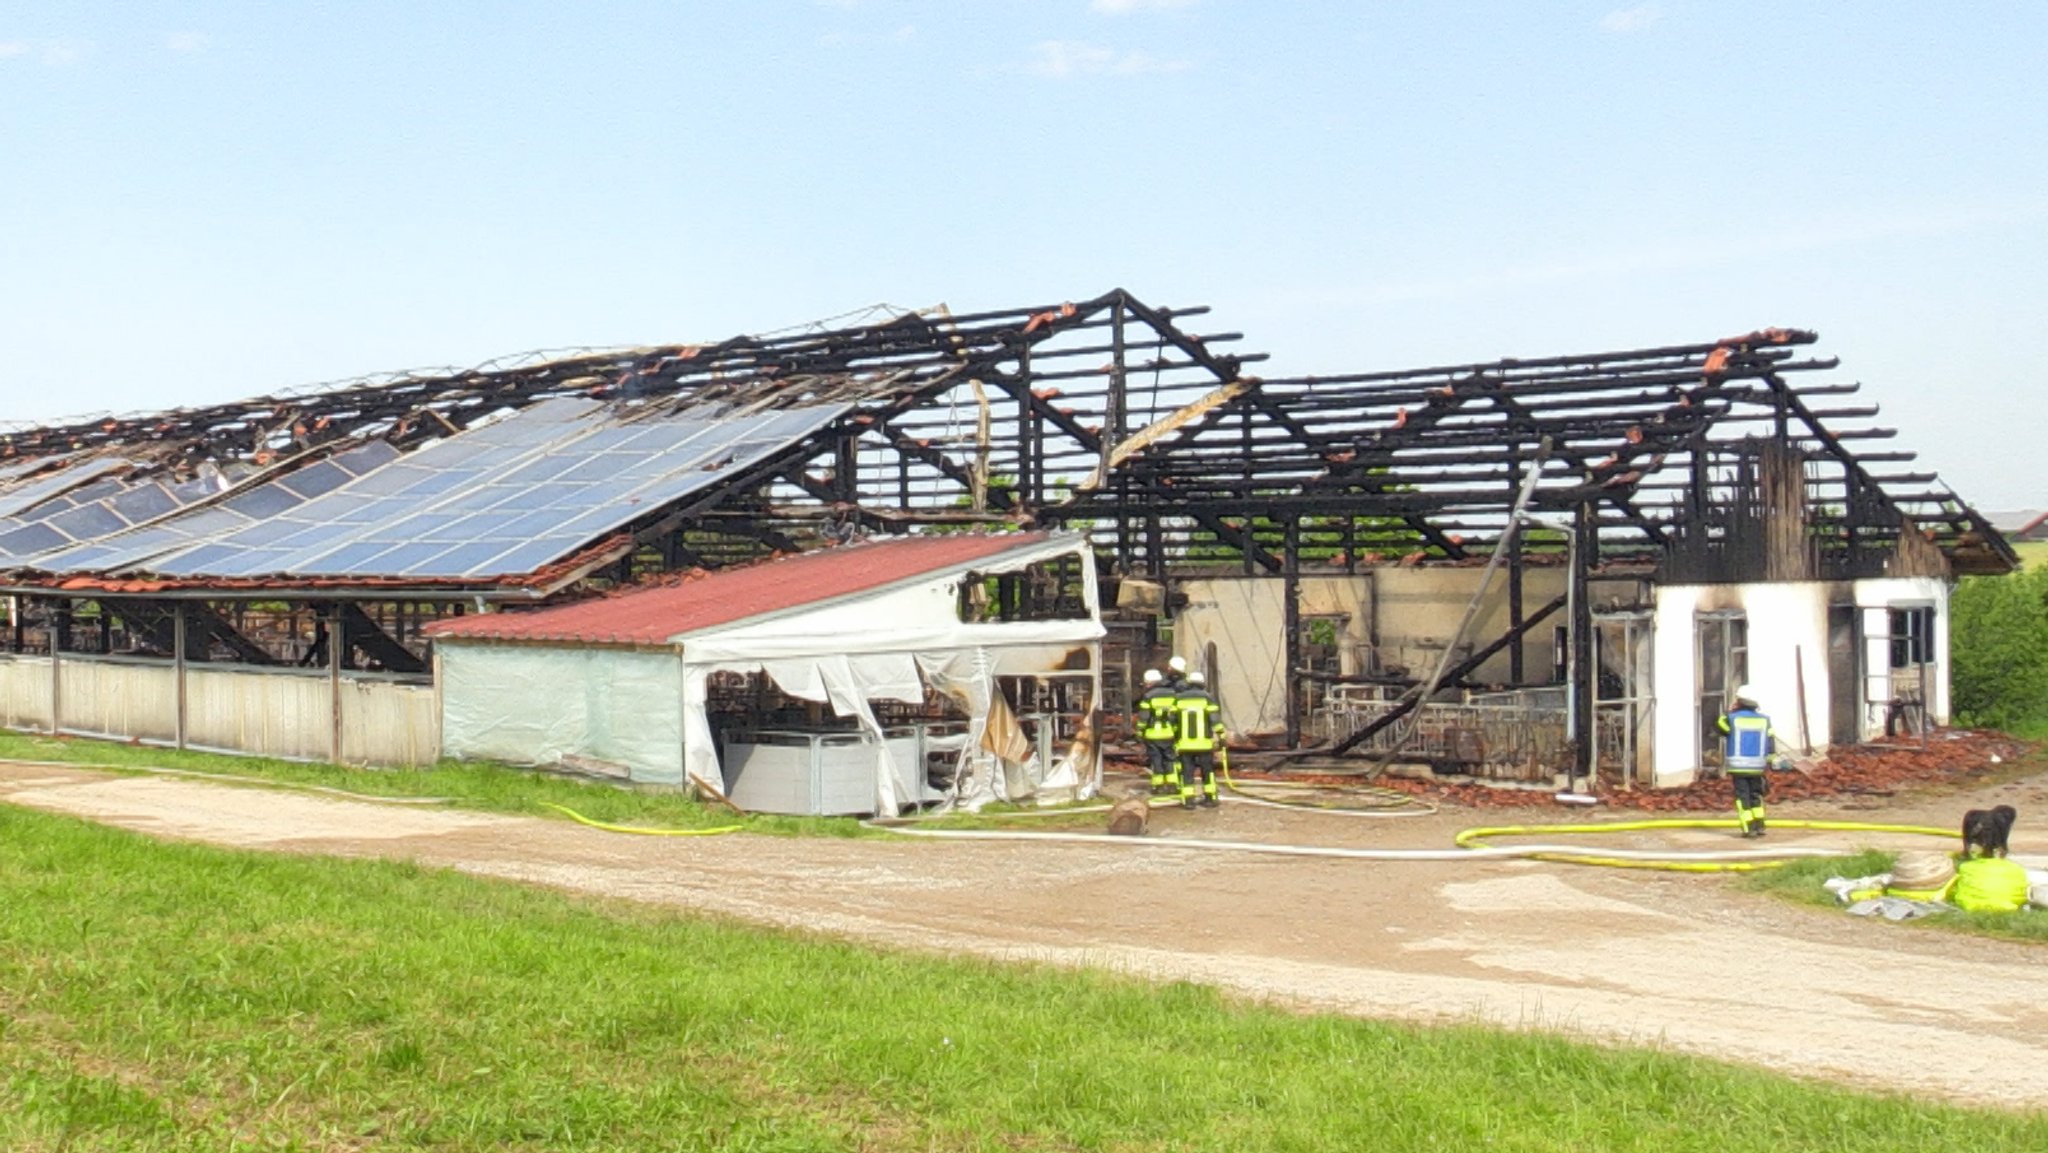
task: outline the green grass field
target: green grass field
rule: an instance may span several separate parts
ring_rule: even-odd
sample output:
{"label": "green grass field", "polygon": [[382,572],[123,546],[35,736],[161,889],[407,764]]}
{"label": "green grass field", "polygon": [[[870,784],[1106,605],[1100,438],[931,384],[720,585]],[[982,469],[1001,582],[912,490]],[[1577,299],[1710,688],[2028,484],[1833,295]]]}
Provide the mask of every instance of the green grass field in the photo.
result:
{"label": "green grass field", "polygon": [[2031,567],[2048,564],[2048,542],[2016,542],[2013,547],[2023,563]]}
{"label": "green grass field", "polygon": [[1976,1153],[2048,1149],[2048,1119],[1869,1096],[1684,1057],[1469,1028],[1429,1030],[1284,1012],[1230,1001],[1207,989],[1083,973],[892,954],[393,864],[254,854],[175,844],[0,805],[0,1145],[20,1153],[99,1150],[1230,1150],[1963,1150]]}
{"label": "green grass field", "polygon": [[[1833,876],[1862,877],[1890,871],[1894,859],[1893,854],[1871,851],[1853,857],[1796,861],[1782,867],[1749,875],[1752,887],[1804,904],[1841,908],[1835,898],[1821,887],[1824,881]],[[2048,913],[2032,908],[2009,914],[1950,912],[1902,923],[1902,928],[1943,930],[2035,942],[2048,942]],[[1880,920],[1877,924],[1888,930],[1896,927]]]}
{"label": "green grass field", "polygon": [[795,818],[756,814],[736,818],[730,811],[696,801],[681,791],[623,787],[490,763],[448,761],[417,769],[372,769],[254,757],[220,755],[77,738],[55,738],[0,730],[0,759],[65,762],[139,771],[149,768],[165,768],[297,786],[316,786],[381,797],[441,797],[462,808],[569,820],[549,805],[565,806],[594,820],[669,828],[699,828],[740,824],[749,831],[769,834],[864,835],[857,821],[845,819]]}

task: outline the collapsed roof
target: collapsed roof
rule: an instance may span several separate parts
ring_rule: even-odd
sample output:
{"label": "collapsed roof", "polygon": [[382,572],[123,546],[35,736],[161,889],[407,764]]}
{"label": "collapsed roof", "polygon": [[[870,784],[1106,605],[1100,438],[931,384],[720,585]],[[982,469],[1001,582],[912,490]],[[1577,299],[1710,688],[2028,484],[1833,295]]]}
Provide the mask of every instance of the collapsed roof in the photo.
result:
{"label": "collapsed roof", "polygon": [[723,342],[524,358],[457,372],[406,374],[228,404],[0,433],[0,568],[19,592],[538,598],[644,549],[660,548],[665,565],[715,564],[804,547],[858,526],[881,532],[951,523],[1090,527],[1121,572],[1150,572],[1223,551],[1252,569],[1279,570],[1289,553],[1369,563],[1375,553],[1456,560],[1502,529],[1526,469],[1540,470],[1531,507],[1555,512],[1591,504],[1603,555],[1651,566],[1668,579],[1745,579],[1764,540],[1795,557],[1764,574],[1781,578],[1865,575],[1916,549],[1953,571],[2003,571],[2015,562],[2002,537],[1931,474],[1885,470],[1913,454],[1858,449],[1893,434],[1865,423],[1877,410],[1816,404],[1858,386],[1806,380],[1836,362],[1798,356],[1814,334],[1774,329],[1693,345],[1372,374],[1260,380],[1242,370],[1264,357],[1217,352],[1238,334],[1195,334],[1182,326],[1207,310],[1154,308],[1119,290],[1084,302],[960,315],[937,311]]}

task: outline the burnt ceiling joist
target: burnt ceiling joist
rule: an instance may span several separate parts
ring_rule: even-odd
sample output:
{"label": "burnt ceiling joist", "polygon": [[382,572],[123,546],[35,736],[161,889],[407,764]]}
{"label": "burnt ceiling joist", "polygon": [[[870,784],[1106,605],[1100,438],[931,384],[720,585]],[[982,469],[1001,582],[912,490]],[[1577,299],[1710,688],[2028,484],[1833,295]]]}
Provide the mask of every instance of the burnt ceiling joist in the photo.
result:
{"label": "burnt ceiling joist", "polygon": [[[1857,452],[1890,436],[1867,406],[1826,403],[1858,387],[1814,377],[1836,362],[1804,355],[1814,333],[1776,328],[1698,344],[1360,374],[1259,379],[1244,372],[1263,356],[1222,352],[1240,336],[1185,328],[1208,310],[1156,308],[1120,290],[1079,302],[963,314],[935,311],[723,341],[515,359],[456,372],[403,374],[227,404],[0,433],[0,473],[27,462],[93,460],[234,462],[236,481],[193,506],[193,516],[346,447],[382,440],[405,450],[554,399],[598,400],[615,422],[740,418],[823,405],[821,423],[767,456],[736,464],[682,498],[648,504],[609,536],[530,574],[473,591],[545,595],[652,545],[678,558],[699,552],[681,539],[701,525],[751,523],[743,547],[801,545],[852,522],[877,532],[960,524],[1065,524],[1095,527],[1114,567],[1133,572],[1223,552],[1250,571],[1290,571],[1304,554],[1326,559],[1336,546],[1461,561],[1498,535],[1538,444],[1551,444],[1529,507],[1553,515],[1590,503],[1601,554],[1656,557],[1689,531],[1696,542],[1751,475],[1761,439],[1793,445],[1806,465],[1802,483],[1825,547],[1870,548],[1920,533],[1969,572],[2012,564],[2011,551],[1980,517],[1899,451]],[[289,573],[239,582],[230,595],[246,598],[291,586]],[[402,599],[404,580],[366,583]],[[1556,547],[1560,538],[1536,534],[1530,547]]]}
{"label": "burnt ceiling joist", "polygon": [[1854,394],[1858,385],[1808,380],[1838,362],[1799,353],[1818,338],[1803,330],[1767,329],[1709,343],[1364,374],[1269,379],[1125,457],[1126,482],[1093,488],[1053,515],[1071,522],[1108,514],[1184,518],[1186,541],[1215,538],[1201,519],[1228,509],[1266,521],[1256,539],[1277,542],[1289,521],[1338,517],[1397,520],[1410,530],[1415,547],[1448,560],[1462,557],[1472,534],[1499,535],[1516,485],[1540,442],[1553,444],[1532,507],[1557,513],[1591,501],[1603,553],[1656,557],[1688,520],[1707,516],[1706,506],[1731,501],[1762,438],[1791,443],[1809,464],[1804,482],[1809,507],[1845,509],[1871,539],[1895,539],[1904,524],[1950,554],[1957,571],[1998,571],[2014,562],[2009,549],[1974,511],[1948,493],[1922,490],[1929,477],[1914,473],[1874,474],[1869,465],[1911,462],[1908,452],[1857,454],[1851,443],[1889,438],[1892,431],[1858,424],[1877,413],[1873,406],[1815,407],[1811,399]]}

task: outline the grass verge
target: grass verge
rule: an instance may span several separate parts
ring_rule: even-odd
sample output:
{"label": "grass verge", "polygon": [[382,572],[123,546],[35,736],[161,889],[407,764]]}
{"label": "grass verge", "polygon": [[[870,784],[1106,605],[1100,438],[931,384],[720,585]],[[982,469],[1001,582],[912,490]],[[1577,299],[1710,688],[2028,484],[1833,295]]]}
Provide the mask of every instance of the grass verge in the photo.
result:
{"label": "grass verge", "polygon": [[[1747,875],[1747,883],[1754,888],[1802,904],[1841,909],[1839,902],[1821,886],[1829,877],[1862,877],[1890,871],[1895,858],[1893,854],[1868,850],[1853,857],[1799,860],[1780,867]],[[1970,913],[1959,910],[1899,923],[1905,926],[2032,942],[2048,942],[2048,912],[2029,908],[2012,914]],[[1893,923],[1872,917],[1874,923],[1890,927]]]}
{"label": "grass verge", "polygon": [[410,798],[443,797],[458,807],[567,820],[549,804],[567,807],[598,821],[651,827],[704,828],[740,823],[747,831],[767,834],[848,836],[869,835],[855,820],[843,818],[805,818],[757,814],[735,817],[730,811],[696,801],[680,790],[665,791],[644,786],[625,788],[603,781],[587,781],[489,762],[446,761],[415,769],[377,769],[186,751],[83,738],[41,736],[0,730],[0,759],[78,763],[139,772],[153,767],[247,778],[290,785],[317,786],[374,796]]}
{"label": "grass verge", "polygon": [[1230,1001],[1207,989],[1080,973],[893,954],[624,906],[591,906],[556,894],[394,863],[269,856],[172,843],[0,804],[0,1147],[25,1153],[107,1150],[1116,1150],[1564,1150],[2033,1150],[2048,1147],[2048,1119],[1872,1096],[1664,1053],[1470,1028],[1430,1030],[1289,1013]]}

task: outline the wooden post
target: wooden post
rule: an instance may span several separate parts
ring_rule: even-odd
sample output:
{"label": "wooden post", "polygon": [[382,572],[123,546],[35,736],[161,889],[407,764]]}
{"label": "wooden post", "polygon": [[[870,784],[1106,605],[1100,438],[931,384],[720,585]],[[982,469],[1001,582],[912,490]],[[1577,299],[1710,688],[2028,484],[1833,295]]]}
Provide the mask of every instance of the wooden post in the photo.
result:
{"label": "wooden post", "polygon": [[1593,701],[1597,685],[1597,671],[1594,667],[1592,610],[1589,585],[1590,570],[1598,563],[1597,525],[1594,504],[1585,501],[1577,507],[1570,579],[1572,583],[1572,610],[1570,624],[1572,711],[1573,728],[1578,744],[1575,771],[1584,773],[1587,789],[1593,788],[1597,763],[1597,735],[1594,731]]}
{"label": "wooden post", "polygon": [[61,602],[52,601],[47,626],[49,645],[51,682],[50,687],[50,731],[53,736],[61,732],[61,705],[62,701],[61,678],[61,654],[64,629],[60,623],[62,615]]}
{"label": "wooden post", "polygon": [[178,749],[186,748],[188,737],[187,660],[188,630],[186,607],[182,600],[175,603],[173,625],[174,643],[175,713],[175,744]]}
{"label": "wooden post", "polygon": [[329,626],[329,642],[328,663],[331,707],[330,760],[338,765],[342,761],[343,741],[342,666],[346,645],[343,629],[342,603],[336,600],[328,606]]}
{"label": "wooden post", "polygon": [[1285,526],[1283,592],[1282,684],[1286,694],[1285,725],[1286,742],[1289,748],[1298,748],[1301,742],[1300,667],[1302,663],[1300,601],[1300,519],[1292,515]]}

